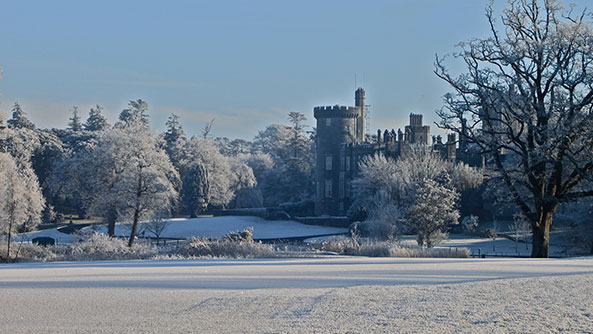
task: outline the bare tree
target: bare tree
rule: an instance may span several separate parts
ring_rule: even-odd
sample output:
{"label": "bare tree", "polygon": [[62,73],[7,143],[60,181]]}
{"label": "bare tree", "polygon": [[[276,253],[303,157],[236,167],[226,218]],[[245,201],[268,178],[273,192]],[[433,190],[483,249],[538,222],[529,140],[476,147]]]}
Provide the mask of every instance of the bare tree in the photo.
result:
{"label": "bare tree", "polygon": [[215,121],[215,117],[205,124],[205,125],[202,131],[202,137],[207,139],[210,134]]}
{"label": "bare tree", "polygon": [[155,214],[152,218],[152,219],[147,222],[144,227],[146,231],[147,231],[151,233],[155,236],[157,243],[157,245],[159,245],[159,241],[162,234],[167,228],[169,224],[169,220],[163,219],[163,214]]}
{"label": "bare tree", "polygon": [[517,214],[513,216],[513,221],[510,226],[511,230],[511,235],[514,241],[516,246],[517,254],[519,254],[519,241],[523,238],[529,235],[530,229],[530,225],[526,218],[521,214]]}
{"label": "bare tree", "polygon": [[548,257],[550,234],[554,213],[559,204],[593,195],[593,189],[584,182],[592,178],[593,162],[593,117],[593,30],[584,10],[576,16],[573,7],[566,12],[558,0],[511,0],[502,15],[502,32],[497,31],[492,5],[487,8],[487,18],[490,24],[492,36],[486,39],[476,39],[460,44],[461,51],[453,55],[464,62],[468,72],[459,76],[450,75],[443,63],[443,59],[437,57],[435,73],[452,87],[454,92],[445,96],[445,107],[438,112],[441,119],[440,127],[458,133],[461,141],[475,147],[488,156],[490,162],[514,203],[531,223],[533,234],[532,257]]}

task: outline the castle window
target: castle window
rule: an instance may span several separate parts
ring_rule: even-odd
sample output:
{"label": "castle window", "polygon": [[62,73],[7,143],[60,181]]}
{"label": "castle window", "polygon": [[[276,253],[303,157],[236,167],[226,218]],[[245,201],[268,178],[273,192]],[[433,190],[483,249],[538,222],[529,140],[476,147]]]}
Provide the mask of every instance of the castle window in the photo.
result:
{"label": "castle window", "polygon": [[325,170],[327,171],[331,171],[332,169],[332,163],[333,159],[332,155],[326,155],[325,158]]}
{"label": "castle window", "polygon": [[351,183],[348,181],[346,181],[345,184],[345,197],[348,198],[351,196]]}
{"label": "castle window", "polygon": [[341,157],[340,162],[340,169],[341,171],[345,170],[345,158],[343,157]]}
{"label": "castle window", "polygon": [[324,124],[328,127],[331,126],[331,118],[326,118],[325,121],[326,119],[325,123],[327,124]]}
{"label": "castle window", "polygon": [[330,180],[326,180],[325,183],[325,197],[327,198],[331,198],[333,196],[332,187],[332,181]]}
{"label": "castle window", "polygon": [[345,169],[346,171],[350,171],[350,156],[346,156],[345,159]]}

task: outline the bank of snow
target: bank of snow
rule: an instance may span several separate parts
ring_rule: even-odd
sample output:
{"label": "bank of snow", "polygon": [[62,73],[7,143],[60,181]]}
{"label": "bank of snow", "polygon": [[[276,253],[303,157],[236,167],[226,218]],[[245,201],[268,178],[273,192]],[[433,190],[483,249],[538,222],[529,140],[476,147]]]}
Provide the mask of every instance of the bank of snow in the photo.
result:
{"label": "bank of snow", "polygon": [[44,331],[64,333],[109,332],[288,333],[548,333],[552,332],[589,333],[593,331],[593,259],[403,259],[330,257],[313,259],[237,260],[213,260],[33,263],[0,266],[0,298],[9,302],[0,305],[0,328],[6,333],[26,333]]}
{"label": "bank of snow", "polygon": [[[330,235],[348,233],[347,229],[341,228],[301,224],[297,222],[288,220],[265,220],[259,217],[231,216],[209,217],[187,219],[171,219],[167,221],[167,226],[161,236],[162,238],[185,239],[193,237],[216,238],[221,238],[231,231],[240,231],[252,226],[254,230],[253,238],[258,239],[270,239],[303,238],[315,236]],[[43,236],[49,236],[62,243],[78,241],[81,237],[61,233],[55,229],[50,229],[26,234],[27,239]],[[117,224],[115,231],[116,236],[128,237],[130,233],[130,224]],[[102,225],[83,228],[82,232],[96,231],[107,234],[107,228]],[[141,222],[139,228],[138,236],[153,237],[155,236],[146,230],[146,222]]]}

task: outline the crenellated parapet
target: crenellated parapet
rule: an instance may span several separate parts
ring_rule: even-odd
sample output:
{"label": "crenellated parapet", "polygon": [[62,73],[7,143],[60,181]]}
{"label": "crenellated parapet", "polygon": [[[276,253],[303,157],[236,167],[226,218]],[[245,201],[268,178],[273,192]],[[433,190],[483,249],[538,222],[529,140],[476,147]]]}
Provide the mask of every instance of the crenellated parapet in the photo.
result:
{"label": "crenellated parapet", "polygon": [[316,119],[323,118],[355,118],[362,117],[362,110],[358,107],[348,106],[336,105],[334,106],[320,106],[314,107],[314,116]]}

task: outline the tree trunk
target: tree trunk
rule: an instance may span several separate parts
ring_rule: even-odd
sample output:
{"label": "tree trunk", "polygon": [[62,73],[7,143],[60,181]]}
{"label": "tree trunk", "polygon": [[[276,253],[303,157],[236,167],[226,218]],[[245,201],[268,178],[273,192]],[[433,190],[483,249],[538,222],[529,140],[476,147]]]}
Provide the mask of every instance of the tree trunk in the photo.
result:
{"label": "tree trunk", "polygon": [[536,258],[549,258],[549,238],[550,228],[552,224],[554,210],[543,210],[538,216],[538,221],[533,225],[532,250],[531,257]]}
{"label": "tree trunk", "polygon": [[12,222],[9,222],[8,235],[7,250],[7,254],[6,261],[9,262],[10,260],[10,254],[11,238]]}
{"label": "tree trunk", "polygon": [[108,234],[111,238],[115,236],[115,226],[117,218],[117,210],[113,207],[112,207],[108,209],[108,211],[106,219],[108,227]]}
{"label": "tree trunk", "polygon": [[590,254],[593,255],[593,237],[592,235],[591,242],[591,247]]}
{"label": "tree trunk", "polygon": [[136,236],[139,218],[139,210],[137,209],[135,209],[134,214],[133,223],[129,241],[128,244],[129,247],[132,247],[133,245],[134,240]]}

